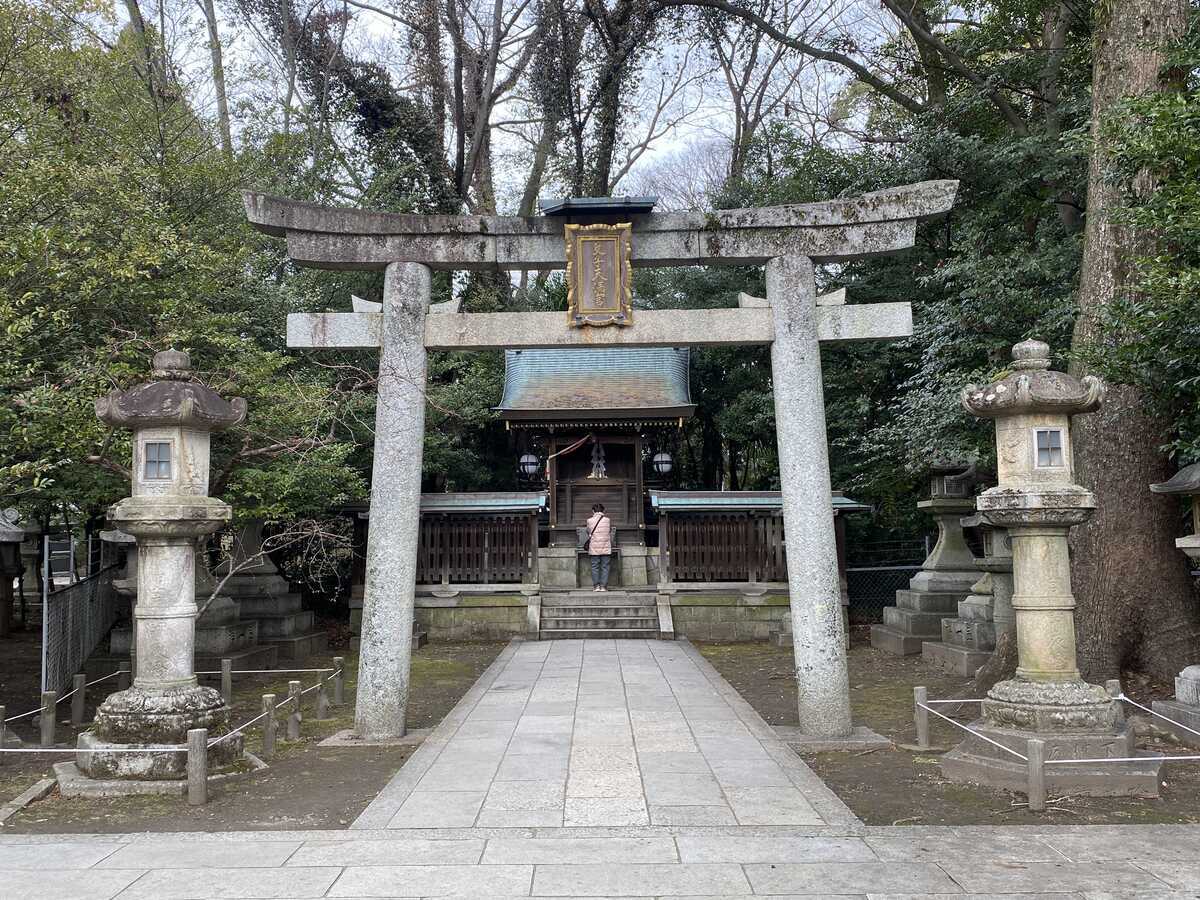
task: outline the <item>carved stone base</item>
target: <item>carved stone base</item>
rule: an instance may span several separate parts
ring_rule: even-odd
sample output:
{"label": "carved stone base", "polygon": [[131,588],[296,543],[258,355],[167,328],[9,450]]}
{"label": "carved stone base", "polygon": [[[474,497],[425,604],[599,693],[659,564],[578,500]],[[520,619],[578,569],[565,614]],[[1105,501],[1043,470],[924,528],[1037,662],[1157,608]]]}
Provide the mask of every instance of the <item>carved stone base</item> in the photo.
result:
{"label": "carved stone base", "polygon": [[[1150,755],[1144,762],[1066,765],[1045,765],[1045,781],[1049,795],[1078,794],[1093,796],[1124,796],[1157,797],[1159,793],[1161,761]],[[971,729],[1025,756],[1029,739],[1036,738],[1045,741],[1045,760],[1123,758],[1143,755],[1134,749],[1132,730],[1123,724],[1107,732],[1087,733],[1042,732],[1029,730],[998,728],[982,720],[972,723]],[[1025,794],[1028,784],[1028,768],[1024,761],[972,735],[942,758],[941,771],[950,781],[979,784]]]}
{"label": "carved stone base", "polygon": [[[186,744],[188,729],[207,728],[210,740],[228,733],[230,729],[230,712],[217,689],[199,686],[162,691],[150,691],[136,686],[109,696],[97,711],[93,729],[79,736],[76,761],[80,771],[92,778],[170,779],[183,777],[186,771],[186,751],[137,754],[128,752],[132,749],[157,750]],[[242,757],[243,737],[236,735],[209,749],[209,765],[213,770],[229,766]]]}
{"label": "carved stone base", "polygon": [[1081,681],[1049,683],[1013,679],[997,683],[988,693],[988,699],[982,703],[983,718],[988,724],[996,727],[1038,732],[1070,732],[1109,733],[1115,729],[1119,718],[1118,706],[1102,687]]}

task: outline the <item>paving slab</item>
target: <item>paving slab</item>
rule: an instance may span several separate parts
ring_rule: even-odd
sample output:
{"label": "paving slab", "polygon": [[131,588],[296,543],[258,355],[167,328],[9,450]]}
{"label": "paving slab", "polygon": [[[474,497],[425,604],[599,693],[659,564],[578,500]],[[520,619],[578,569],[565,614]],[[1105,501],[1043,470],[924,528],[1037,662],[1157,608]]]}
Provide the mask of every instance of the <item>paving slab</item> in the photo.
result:
{"label": "paving slab", "polygon": [[286,866],[350,866],[403,864],[408,865],[434,865],[475,864],[479,862],[484,851],[485,841],[481,839],[441,840],[400,838],[383,840],[313,841],[306,842],[285,862]]}
{"label": "paving slab", "polygon": [[637,863],[672,863],[680,861],[674,840],[668,837],[657,838],[602,838],[494,839],[489,841],[482,861],[487,864],[570,864],[603,863],[614,864]]}
{"label": "paving slab", "polygon": [[751,892],[741,866],[721,864],[599,864],[538,866],[534,876],[532,895],[574,897],[596,896],[613,897],[642,896],[714,896],[746,894]]}
{"label": "paving slab", "polygon": [[284,865],[302,845],[300,841],[286,842],[265,841],[239,844],[174,840],[176,841],[144,842],[125,845],[99,863],[97,867],[103,869],[121,869],[264,868]]}
{"label": "paving slab", "polygon": [[323,897],[343,870],[335,867],[249,868],[228,869],[206,868],[197,869],[173,868],[148,871],[121,894],[121,900],[301,900]]}
{"label": "paving slab", "polygon": [[1131,863],[1121,862],[1094,862],[1082,863],[1060,862],[1014,862],[987,860],[952,862],[941,863],[942,867],[965,891],[983,892],[1031,892],[1044,890],[1049,883],[1068,891],[1104,891],[1120,893],[1124,891],[1171,890],[1173,886]]}
{"label": "paving slab", "polygon": [[962,893],[962,889],[938,865],[915,863],[852,862],[848,863],[798,863],[746,864],[745,871],[757,895],[844,893],[864,893],[888,891],[898,891],[923,894]]}
{"label": "paving slab", "polygon": [[24,869],[0,869],[0,896],[25,900],[111,900],[145,873],[141,871],[112,871],[98,872],[87,870],[44,869],[40,871]]}
{"label": "paving slab", "polygon": [[534,866],[522,865],[490,865],[486,866],[364,866],[346,868],[328,893],[328,897],[347,898],[371,897],[375,898],[453,896],[504,897],[528,896]]}
{"label": "paving slab", "polygon": [[0,871],[32,869],[87,869],[104,860],[127,845],[121,843],[79,842],[60,837],[58,841],[35,844],[0,844]]}
{"label": "paving slab", "polygon": [[876,861],[878,857],[861,838],[742,837],[723,835],[688,834],[677,836],[676,841],[681,862],[791,863]]}

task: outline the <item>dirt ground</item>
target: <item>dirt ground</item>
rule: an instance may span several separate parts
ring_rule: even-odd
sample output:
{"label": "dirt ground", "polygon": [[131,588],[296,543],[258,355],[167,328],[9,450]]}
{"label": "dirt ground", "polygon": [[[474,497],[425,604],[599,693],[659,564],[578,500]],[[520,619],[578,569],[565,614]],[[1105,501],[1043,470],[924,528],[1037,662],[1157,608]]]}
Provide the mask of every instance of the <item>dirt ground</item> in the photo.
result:
{"label": "dirt ground", "polygon": [[[1200,761],[1165,765],[1160,799],[1056,797],[1044,813],[1029,813],[1023,796],[971,785],[952,784],[941,777],[939,755],[959,742],[965,733],[946,722],[931,719],[931,750],[916,752],[912,708],[913,686],[926,685],[931,700],[961,696],[971,681],[941,673],[923,662],[920,656],[897,658],[872,650],[867,630],[855,628],[849,659],[852,708],[855,720],[894,740],[895,748],[857,753],[823,753],[804,757],[808,763],[861,819],[871,825],[1123,824],[1200,822]],[[763,643],[697,644],[703,654],[770,725],[798,725],[791,651]],[[1173,743],[1146,740],[1139,743],[1144,749],[1176,755],[1197,752]],[[1138,687],[1152,695],[1162,687],[1142,682]],[[1127,692],[1143,703],[1149,696],[1127,687]]]}
{"label": "dirt ground", "polygon": [[[352,724],[358,655],[337,648],[322,656],[279,664],[291,668],[326,668],[335,654],[347,657],[346,706],[331,708],[332,719],[318,722],[311,717],[315,691],[306,695],[302,738],[292,744],[283,740],[284,722],[280,715],[276,755],[267,770],[241,775],[211,788],[208,804],[189,808],[183,799],[153,796],[98,800],[62,798],[56,791],[4,822],[3,832],[79,833],[256,830],[344,828],[350,824],[414,751],[415,746],[388,748],[321,748],[317,742]],[[503,643],[441,643],[428,645],[414,654],[408,716],[411,729],[434,726],[457,702],[504,647]],[[274,692],[280,700],[286,698],[288,677],[297,678],[307,687],[319,676],[309,674],[288,676],[237,676],[234,683],[233,721],[244,722],[261,713],[261,694]],[[70,757],[7,755],[0,756],[0,804],[11,799],[49,773],[52,764]],[[248,730],[246,746],[251,753],[260,752],[261,734],[255,725]],[[63,726],[59,733],[60,746],[72,746],[75,731]],[[27,725],[17,730],[28,745],[36,742],[35,730]]]}

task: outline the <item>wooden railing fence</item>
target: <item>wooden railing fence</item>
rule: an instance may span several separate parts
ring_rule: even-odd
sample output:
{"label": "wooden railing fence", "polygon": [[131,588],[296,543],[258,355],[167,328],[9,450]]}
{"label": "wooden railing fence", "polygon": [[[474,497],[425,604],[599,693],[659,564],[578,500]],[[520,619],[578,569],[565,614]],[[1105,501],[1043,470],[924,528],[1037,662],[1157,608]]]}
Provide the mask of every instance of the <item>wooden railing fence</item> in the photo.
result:
{"label": "wooden railing fence", "polygon": [[769,582],[786,580],[786,557],[782,517],[778,513],[751,511],[747,512],[697,512],[664,514],[660,518],[660,553],[665,560],[664,575],[668,582]]}
{"label": "wooden railing fence", "polygon": [[418,551],[417,583],[422,584],[470,584],[519,583],[535,580],[537,569],[537,519],[533,514],[422,514]]}

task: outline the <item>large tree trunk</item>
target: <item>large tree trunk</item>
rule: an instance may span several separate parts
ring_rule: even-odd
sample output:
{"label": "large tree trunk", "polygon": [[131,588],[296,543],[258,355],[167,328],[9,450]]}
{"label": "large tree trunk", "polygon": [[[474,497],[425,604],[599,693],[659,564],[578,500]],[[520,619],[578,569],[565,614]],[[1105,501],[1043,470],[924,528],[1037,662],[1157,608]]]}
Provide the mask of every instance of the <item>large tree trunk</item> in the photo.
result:
{"label": "large tree trunk", "polygon": [[[1078,603],[1077,622],[1080,668],[1091,681],[1116,676],[1123,666],[1132,666],[1167,678],[1200,655],[1200,616],[1185,557],[1173,545],[1181,522],[1176,499],[1149,493],[1148,484],[1167,479],[1172,466],[1159,450],[1168,426],[1149,412],[1142,392],[1127,385],[1112,385],[1099,413],[1077,417],[1073,428],[1077,480],[1095,493],[1100,507],[1089,524],[1075,529],[1072,540],[1074,589]],[[1122,98],[1173,88],[1161,72],[1166,47],[1185,32],[1188,0],[1123,0],[1099,6],[1093,80],[1093,134],[1095,144],[1090,164],[1079,317],[1073,338],[1073,349],[1119,344],[1121,336],[1105,330],[1101,320],[1108,304],[1132,290],[1133,264],[1154,247],[1154,235],[1113,223],[1113,214],[1124,202],[1122,190],[1108,181],[1109,157],[1101,126]]]}

